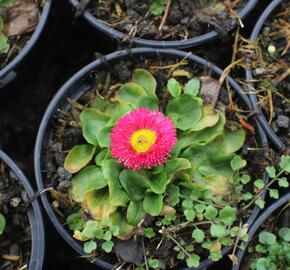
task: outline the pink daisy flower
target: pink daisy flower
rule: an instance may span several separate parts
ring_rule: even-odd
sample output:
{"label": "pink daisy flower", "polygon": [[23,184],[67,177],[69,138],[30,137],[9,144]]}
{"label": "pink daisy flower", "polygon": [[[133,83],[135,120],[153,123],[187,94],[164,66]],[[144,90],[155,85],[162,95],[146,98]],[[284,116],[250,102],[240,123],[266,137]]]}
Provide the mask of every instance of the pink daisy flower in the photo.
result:
{"label": "pink daisy flower", "polygon": [[112,156],[117,159],[117,163],[123,163],[127,168],[135,170],[140,170],[141,168],[145,168],[149,169],[162,164],[166,161],[166,158],[170,156],[170,152],[176,142],[176,130],[173,121],[158,111],[151,111],[148,109],[136,109],[119,119],[116,124],[111,133],[111,146]]}

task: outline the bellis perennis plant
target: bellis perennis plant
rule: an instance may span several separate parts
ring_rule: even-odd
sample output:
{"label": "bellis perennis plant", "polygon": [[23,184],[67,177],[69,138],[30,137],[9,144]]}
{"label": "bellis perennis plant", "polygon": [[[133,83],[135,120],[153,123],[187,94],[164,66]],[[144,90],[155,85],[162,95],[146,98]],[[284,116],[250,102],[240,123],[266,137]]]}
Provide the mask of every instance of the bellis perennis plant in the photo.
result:
{"label": "bellis perennis plant", "polygon": [[[83,242],[85,252],[97,255],[101,252],[114,253],[131,269],[136,269],[173,267],[185,261],[189,267],[197,267],[202,259],[209,258],[215,262],[222,257],[222,247],[233,245],[235,236],[246,240],[247,224],[240,228],[237,216],[240,205],[247,206],[243,213],[246,217],[251,209],[245,204],[253,199],[244,190],[244,186],[251,181],[250,176],[244,174],[247,162],[236,153],[244,145],[246,134],[242,127],[236,122],[226,120],[225,113],[221,110],[216,110],[214,104],[204,104],[203,100],[198,96],[201,84],[199,79],[192,78],[182,85],[174,78],[170,78],[166,87],[159,89],[159,99],[156,94],[157,83],[153,75],[145,69],[136,69],[132,76],[132,81],[121,85],[112,98],[108,99],[98,96],[90,105],[83,110],[80,117],[83,136],[88,143],[74,146],[67,155],[64,166],[67,171],[74,174],[70,194],[77,210],[66,218],[70,229],[74,231],[74,237]],[[128,245],[132,247],[129,257],[119,250],[128,249]],[[167,259],[162,256],[164,249],[171,251]]]}

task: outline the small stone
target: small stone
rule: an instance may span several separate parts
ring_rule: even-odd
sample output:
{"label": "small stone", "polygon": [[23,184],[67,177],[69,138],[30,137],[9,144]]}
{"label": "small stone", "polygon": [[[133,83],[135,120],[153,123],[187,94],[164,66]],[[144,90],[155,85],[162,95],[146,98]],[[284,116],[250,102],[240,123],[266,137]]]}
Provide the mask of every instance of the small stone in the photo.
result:
{"label": "small stone", "polygon": [[71,188],[72,184],[70,181],[66,180],[61,182],[60,183],[57,188],[58,191],[62,193],[67,193],[70,188]]}
{"label": "small stone", "polygon": [[276,47],[273,45],[269,45],[267,49],[269,54],[272,56],[276,53]]}
{"label": "small stone", "polygon": [[188,17],[186,17],[181,20],[181,24],[186,25],[189,23],[190,18]]}
{"label": "small stone", "polygon": [[256,75],[261,75],[266,73],[266,69],[264,68],[258,68],[254,69],[255,76]]}
{"label": "small stone", "polygon": [[59,167],[57,170],[57,174],[62,182],[62,180],[70,180],[72,177],[72,175],[63,168],[65,167]]}
{"label": "small stone", "polygon": [[21,202],[21,198],[17,197],[15,197],[10,200],[10,204],[11,206],[16,208],[17,207],[18,207]]}
{"label": "small stone", "polygon": [[283,115],[279,115],[276,121],[277,122],[277,126],[281,128],[289,128],[290,121],[289,117]]}
{"label": "small stone", "polygon": [[273,130],[276,134],[279,130],[279,126],[278,128],[276,121],[273,121],[271,124],[272,131]]}

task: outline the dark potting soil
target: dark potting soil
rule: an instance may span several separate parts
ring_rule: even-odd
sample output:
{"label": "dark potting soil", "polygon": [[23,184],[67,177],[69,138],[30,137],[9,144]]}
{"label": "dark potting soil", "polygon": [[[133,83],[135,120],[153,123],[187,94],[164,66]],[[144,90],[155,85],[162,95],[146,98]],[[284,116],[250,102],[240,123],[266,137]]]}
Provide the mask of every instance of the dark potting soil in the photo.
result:
{"label": "dark potting soil", "polygon": [[[17,31],[23,32],[20,30],[24,23],[26,23],[26,18],[34,22],[29,23],[36,25],[32,28],[19,35],[12,35],[8,36],[8,42],[10,46],[8,52],[4,53],[0,53],[0,69],[5,66],[14,59],[25,46],[32,36],[40,18],[42,10],[43,2],[38,0],[34,1],[25,1],[27,2],[16,1],[15,4],[1,10],[1,15],[4,19],[4,24],[8,20],[9,24],[13,25],[10,31],[19,32]],[[7,36],[7,34],[5,31],[5,25],[4,27],[4,31]],[[23,19],[19,19],[22,15]]]}
{"label": "dark potting soil", "polygon": [[236,11],[242,7],[248,1],[242,0],[224,2],[226,1],[206,0],[199,1],[185,0],[176,0],[170,1],[170,5],[166,17],[166,0],[161,8],[164,12],[159,15],[155,15],[150,12],[150,8],[154,0],[123,0],[111,2],[105,1],[91,0],[88,9],[94,16],[107,25],[128,35],[128,38],[142,38],[154,40],[184,40],[198,36],[214,29],[222,35],[226,35],[231,28],[234,20],[238,18]]}
{"label": "dark potting soil", "polygon": [[29,220],[26,211],[26,207],[29,200],[26,192],[14,173],[7,168],[0,160],[0,211],[6,220],[6,226],[4,232],[0,237],[0,270],[11,270],[28,269],[31,250],[31,234]]}
{"label": "dark potting soil", "polygon": [[[87,92],[76,101],[69,101],[70,105],[65,109],[60,107],[52,122],[53,129],[51,143],[46,146],[46,167],[44,170],[46,173],[46,179],[45,186],[55,188],[51,194],[51,199],[52,205],[60,219],[61,223],[65,224],[66,217],[70,214],[75,212],[79,209],[79,204],[73,203],[70,198],[69,191],[71,187],[71,181],[72,175],[65,171],[64,167],[64,161],[68,152],[74,145],[85,143],[80,126],[80,112],[93,101],[97,94],[101,95],[107,99],[113,97],[118,85],[130,81],[133,71],[137,68],[144,68],[148,70],[153,74],[157,81],[158,89],[157,94],[159,98],[161,110],[165,108],[170,97],[168,91],[161,91],[166,88],[166,84],[172,73],[171,67],[180,64],[175,69],[189,72],[197,77],[211,75],[211,70],[205,70],[198,66],[179,62],[175,60],[162,59],[161,57],[155,57],[154,60],[146,57],[129,57],[129,59],[112,64],[110,67],[101,68],[91,73],[92,81],[93,82],[92,89]],[[253,134],[248,134],[246,143],[241,151],[243,155],[249,162],[248,170],[251,177],[261,177],[261,169],[267,165],[262,148],[257,151],[250,150],[259,148],[257,143]],[[165,263],[166,267],[172,267],[172,257],[174,257],[173,244],[169,239],[158,250],[153,252],[155,246],[151,244],[153,255]],[[237,120],[234,114],[227,106],[229,104],[228,91],[223,87],[220,91],[219,99],[216,107],[222,110],[226,110],[227,120]],[[94,260],[94,256],[114,264],[118,259],[101,251],[88,259]],[[245,222],[251,211],[250,210],[241,213]],[[207,255],[197,248],[195,252],[203,258]],[[189,80],[184,77],[177,77],[180,82],[184,83]],[[207,224],[201,229],[208,230]],[[149,242],[145,242],[145,246],[150,246]],[[144,253],[141,248],[140,252]],[[71,235],[74,233],[69,231]],[[211,78],[215,81],[214,77]]]}
{"label": "dark potting soil", "polygon": [[[280,8],[276,11],[274,16],[271,16],[262,29],[258,45],[260,46],[262,54],[262,59],[258,61],[258,65],[254,70],[255,79],[258,79],[257,90],[262,92],[260,103],[263,109],[263,112],[267,115],[273,129],[279,136],[287,146],[290,146],[290,65],[290,34],[289,30],[290,12],[290,4],[288,1],[284,1]],[[268,52],[271,48],[275,48],[275,53]]]}

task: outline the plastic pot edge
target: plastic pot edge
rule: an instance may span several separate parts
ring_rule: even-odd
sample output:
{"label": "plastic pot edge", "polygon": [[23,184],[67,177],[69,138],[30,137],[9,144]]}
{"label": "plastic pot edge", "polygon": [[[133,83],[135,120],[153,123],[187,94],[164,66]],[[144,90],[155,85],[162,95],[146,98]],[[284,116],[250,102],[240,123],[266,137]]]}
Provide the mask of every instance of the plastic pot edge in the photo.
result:
{"label": "plastic pot edge", "polygon": [[17,73],[15,69],[29,53],[32,49],[36,43],[42,33],[48,18],[51,9],[52,1],[53,0],[46,0],[46,2],[43,7],[41,16],[38,25],[35,30],[31,37],[27,43],[18,55],[10,62],[0,70],[0,91],[2,87],[3,88],[13,80],[17,77]]}
{"label": "plastic pot edge", "polygon": [[[277,150],[278,152],[282,152],[287,148],[272,129],[269,124],[265,117],[259,109],[257,104],[258,102],[256,94],[252,91],[250,90],[254,89],[253,78],[253,73],[251,69],[247,69],[246,72],[246,79],[248,86],[248,90],[249,90],[248,94],[250,101],[252,105],[252,109],[256,112],[256,116],[260,124],[264,130],[269,139],[270,139]],[[252,41],[256,41],[264,24],[267,20],[269,17],[275,10],[284,0],[273,0],[264,11],[258,20],[251,34],[250,40]]]}
{"label": "plastic pot edge", "polygon": [[[45,233],[43,219],[40,206],[38,200],[33,200],[27,212],[31,229],[32,241],[30,262],[29,263],[29,270],[42,270],[44,260],[45,248]],[[0,161],[1,159],[17,177],[23,186],[27,193],[29,198],[32,198],[35,194],[27,178],[12,159],[0,149]]]}
{"label": "plastic pot edge", "polygon": [[[186,40],[166,41],[160,41],[138,38],[134,39],[130,42],[138,47],[149,47],[163,49],[184,49],[197,46],[208,42],[217,39],[219,35],[216,31],[211,31],[202,35],[192,38]],[[101,22],[88,11],[84,10],[83,16],[88,23],[100,31],[115,39],[120,40],[124,39],[127,35],[106,25]],[[252,10],[258,2],[260,0],[249,0],[247,3],[238,13],[241,19],[245,18]],[[73,7],[77,7],[79,4],[79,0],[69,0],[69,1]],[[235,28],[237,24],[235,21],[233,24],[233,28]]]}
{"label": "plastic pot edge", "polygon": [[279,208],[284,204],[290,200],[290,192],[288,192],[275,202],[271,204],[268,208],[265,209],[254,223],[250,229],[248,234],[249,236],[249,240],[245,243],[245,247],[243,250],[239,250],[238,254],[237,255],[238,260],[238,264],[231,269],[234,270],[239,270],[240,266],[240,265],[245,254],[248,246],[252,238],[267,218],[271,216],[271,214]]}

